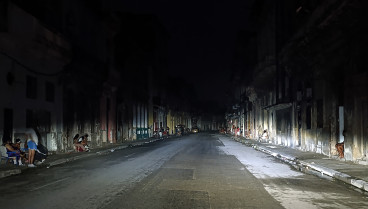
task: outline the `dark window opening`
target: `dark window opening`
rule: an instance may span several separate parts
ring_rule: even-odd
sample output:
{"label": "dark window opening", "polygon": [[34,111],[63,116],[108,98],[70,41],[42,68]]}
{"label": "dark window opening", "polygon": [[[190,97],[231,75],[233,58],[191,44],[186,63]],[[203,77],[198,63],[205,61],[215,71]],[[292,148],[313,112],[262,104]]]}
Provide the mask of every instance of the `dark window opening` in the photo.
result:
{"label": "dark window opening", "polygon": [[37,97],[37,78],[36,78],[32,76],[27,76],[26,85],[26,97],[32,99],[36,99]]}
{"label": "dark window opening", "polygon": [[311,117],[312,113],[312,110],[311,105],[308,105],[306,111],[306,127],[307,129],[311,129],[312,123]]}
{"label": "dark window opening", "polygon": [[317,100],[317,128],[323,128],[323,100],[321,99],[319,100]]}
{"label": "dark window opening", "polygon": [[46,82],[45,87],[46,101],[50,102],[54,102],[55,100],[55,86],[54,84],[50,82]]}
{"label": "dark window opening", "polygon": [[8,72],[6,78],[7,84],[10,86],[12,86],[14,82],[15,78],[13,73],[12,72]]}

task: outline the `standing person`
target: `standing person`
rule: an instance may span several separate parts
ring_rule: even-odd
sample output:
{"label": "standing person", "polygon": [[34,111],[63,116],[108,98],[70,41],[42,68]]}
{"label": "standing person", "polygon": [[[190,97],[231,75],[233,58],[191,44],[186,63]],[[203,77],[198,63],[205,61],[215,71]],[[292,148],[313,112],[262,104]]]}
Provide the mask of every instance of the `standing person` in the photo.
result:
{"label": "standing person", "polygon": [[162,130],[164,129],[160,128],[159,133],[159,138],[162,139],[162,134],[163,134]]}
{"label": "standing person", "polygon": [[38,142],[38,138],[36,134],[28,134],[30,133],[26,134],[28,148],[29,156],[28,163],[29,161],[28,167],[37,167],[34,164],[35,150],[36,152]]}

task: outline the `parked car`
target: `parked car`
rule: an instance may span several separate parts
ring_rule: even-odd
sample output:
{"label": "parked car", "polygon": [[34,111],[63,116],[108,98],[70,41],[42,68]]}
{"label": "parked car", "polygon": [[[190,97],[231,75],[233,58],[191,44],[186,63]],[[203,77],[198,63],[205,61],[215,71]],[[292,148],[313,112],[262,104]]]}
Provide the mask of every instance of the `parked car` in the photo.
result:
{"label": "parked car", "polygon": [[192,133],[198,133],[199,131],[198,127],[193,127],[192,129]]}

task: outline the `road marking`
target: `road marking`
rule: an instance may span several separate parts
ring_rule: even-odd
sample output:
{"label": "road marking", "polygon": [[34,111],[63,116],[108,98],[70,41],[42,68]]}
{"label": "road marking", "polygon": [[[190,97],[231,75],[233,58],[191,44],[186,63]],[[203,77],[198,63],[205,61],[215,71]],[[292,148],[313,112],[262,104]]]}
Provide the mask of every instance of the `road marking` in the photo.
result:
{"label": "road marking", "polygon": [[69,177],[62,179],[49,183],[39,187],[37,187],[29,191],[34,191],[48,186],[52,185],[65,180],[71,178]]}

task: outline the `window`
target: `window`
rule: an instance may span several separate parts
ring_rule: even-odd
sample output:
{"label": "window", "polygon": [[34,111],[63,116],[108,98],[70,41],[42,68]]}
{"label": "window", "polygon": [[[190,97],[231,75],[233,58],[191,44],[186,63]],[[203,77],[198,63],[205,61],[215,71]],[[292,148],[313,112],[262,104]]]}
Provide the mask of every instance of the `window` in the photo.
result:
{"label": "window", "polygon": [[323,128],[323,101],[324,100],[321,99],[317,100],[317,128]]}
{"label": "window", "polygon": [[55,86],[54,84],[50,82],[46,82],[45,87],[45,92],[46,90],[45,94],[46,96],[46,101],[50,102],[54,102],[55,100]]}
{"label": "window", "polygon": [[26,81],[26,97],[32,99],[36,99],[37,97],[37,78],[36,78],[32,76],[27,76]]}

